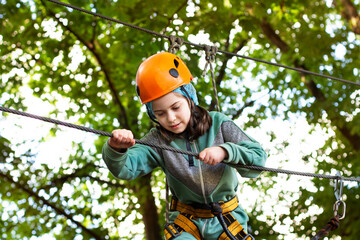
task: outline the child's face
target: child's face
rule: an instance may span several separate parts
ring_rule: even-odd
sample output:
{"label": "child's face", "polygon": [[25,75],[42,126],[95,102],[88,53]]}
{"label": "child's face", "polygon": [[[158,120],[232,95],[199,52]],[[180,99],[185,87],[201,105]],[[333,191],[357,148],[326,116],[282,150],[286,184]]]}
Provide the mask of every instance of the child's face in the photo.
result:
{"label": "child's face", "polygon": [[162,127],[171,132],[178,134],[184,132],[190,120],[191,113],[188,100],[182,95],[178,93],[171,92],[153,101],[152,106],[154,114],[157,119]]}

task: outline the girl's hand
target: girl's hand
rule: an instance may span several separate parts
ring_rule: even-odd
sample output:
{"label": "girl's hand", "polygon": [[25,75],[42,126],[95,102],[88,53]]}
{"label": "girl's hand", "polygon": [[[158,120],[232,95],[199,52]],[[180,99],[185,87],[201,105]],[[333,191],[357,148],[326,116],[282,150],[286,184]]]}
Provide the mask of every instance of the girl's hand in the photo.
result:
{"label": "girl's hand", "polygon": [[205,164],[214,165],[215,165],[221,162],[225,159],[228,158],[228,154],[226,150],[224,148],[220,147],[210,147],[203,150],[203,151],[199,153],[199,159],[205,163]]}
{"label": "girl's hand", "polygon": [[134,145],[135,144],[135,140],[134,139],[133,134],[131,131],[124,129],[117,129],[112,132],[113,135],[114,136],[109,139],[108,143],[110,146],[111,147],[116,150],[123,150],[128,148]]}

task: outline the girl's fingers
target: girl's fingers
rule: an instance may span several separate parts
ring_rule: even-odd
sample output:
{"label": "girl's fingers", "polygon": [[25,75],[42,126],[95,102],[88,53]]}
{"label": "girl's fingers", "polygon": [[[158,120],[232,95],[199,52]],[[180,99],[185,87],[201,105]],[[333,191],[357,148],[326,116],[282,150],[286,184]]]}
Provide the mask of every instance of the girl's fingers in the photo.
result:
{"label": "girl's fingers", "polygon": [[114,147],[115,148],[128,148],[134,145],[135,143],[132,132],[128,130],[124,129],[117,129],[112,132],[112,136],[109,141],[110,146]]}

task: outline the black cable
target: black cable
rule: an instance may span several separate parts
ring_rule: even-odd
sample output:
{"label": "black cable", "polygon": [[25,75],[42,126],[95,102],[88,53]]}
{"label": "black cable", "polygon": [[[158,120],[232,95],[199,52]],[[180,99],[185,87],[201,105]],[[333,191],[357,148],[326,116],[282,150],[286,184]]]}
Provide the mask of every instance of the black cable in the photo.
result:
{"label": "black cable", "polygon": [[[341,82],[358,86],[360,86],[360,82],[355,82],[336,77],[331,76],[313,72],[299,68],[293,67],[272,62],[255,58],[237,54],[222,50],[218,50],[218,52],[232,56],[238,57],[249,60],[279,67],[307,74],[330,79]],[[164,38],[169,39],[169,36],[162,34],[131,24],[109,17],[100,14],[95,12],[89,11],[79,7],[59,1],[55,0],[46,0],[75,10],[76,10],[98,17],[127,26],[157,36]],[[205,46],[203,45],[192,43],[193,42],[184,41],[183,43],[199,48],[204,49]]]}
{"label": "black cable", "polygon": [[[0,105],[0,111],[14,114],[39,120],[76,129],[87,132],[93,133],[104,136],[111,137],[113,136],[112,133],[107,132],[86,127],[61,121],[24,112],[12,109],[6,108]],[[329,179],[339,179],[340,177],[338,176],[320,174],[301,172],[288,170],[271,168],[258,166],[251,166],[239,164],[235,165],[229,164],[228,165],[239,168],[245,168],[251,170],[260,171],[260,172],[264,171],[276,173],[281,173],[291,175],[296,175],[309,177]],[[171,151],[182,154],[196,157],[200,156],[198,154],[193,152],[175,148],[165,145],[159,145],[141,140],[135,139],[136,143],[164,150]],[[360,178],[350,177],[341,177],[342,181],[351,181],[360,182]]]}
{"label": "black cable", "polygon": [[169,37],[163,34],[158,33],[154,31],[153,31],[130,24],[116,19],[99,14],[95,12],[89,11],[85,9],[69,4],[60,1],[54,0],[46,0],[48,1],[76,10],[98,17],[111,21],[116,23],[120,23],[121,24],[135,29],[140,30],[144,32],[152,34],[160,37],[169,39]]}

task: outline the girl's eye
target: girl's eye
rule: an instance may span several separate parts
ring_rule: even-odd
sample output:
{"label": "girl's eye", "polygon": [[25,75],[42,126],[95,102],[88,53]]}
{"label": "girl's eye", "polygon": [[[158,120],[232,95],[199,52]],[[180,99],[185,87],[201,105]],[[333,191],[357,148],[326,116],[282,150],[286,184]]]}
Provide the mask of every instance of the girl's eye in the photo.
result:
{"label": "girl's eye", "polygon": [[181,107],[179,106],[175,106],[174,105],[173,110],[177,110]]}

